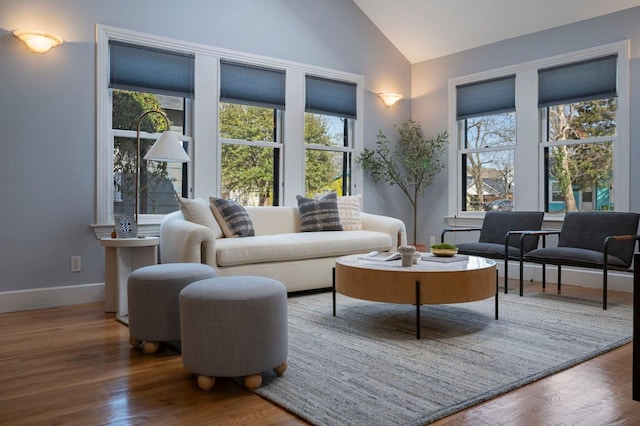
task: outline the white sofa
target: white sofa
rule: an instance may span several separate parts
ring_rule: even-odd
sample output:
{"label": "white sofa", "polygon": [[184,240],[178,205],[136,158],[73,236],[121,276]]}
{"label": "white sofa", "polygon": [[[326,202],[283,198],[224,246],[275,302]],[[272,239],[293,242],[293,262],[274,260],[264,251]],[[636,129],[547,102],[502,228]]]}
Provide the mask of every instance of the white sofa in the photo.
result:
{"label": "white sofa", "polygon": [[245,207],[255,227],[255,236],[236,238],[216,238],[213,230],[205,226],[188,221],[180,211],[167,214],[160,227],[160,255],[162,263],[185,262],[199,262],[214,266],[220,276],[241,275],[253,275],[271,277],[285,284],[288,292],[332,287],[332,272],[336,258],[344,255],[377,251],[397,251],[398,246],[406,244],[406,228],[401,220],[384,216],[361,213],[362,230],[312,232],[300,232],[300,215],[297,207],[278,206],[274,207]]}

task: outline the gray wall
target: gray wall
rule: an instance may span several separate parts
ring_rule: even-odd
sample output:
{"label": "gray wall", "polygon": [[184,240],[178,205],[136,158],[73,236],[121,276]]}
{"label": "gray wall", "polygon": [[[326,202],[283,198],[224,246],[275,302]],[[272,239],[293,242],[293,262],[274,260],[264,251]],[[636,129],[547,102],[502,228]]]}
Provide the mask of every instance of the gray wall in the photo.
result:
{"label": "gray wall", "polygon": [[[632,164],[640,158],[640,119],[640,73],[640,6],[631,9],[525,36],[519,37],[413,65],[412,70],[412,118],[421,124],[423,129],[434,132],[448,129],[448,79],[561,54],[628,39],[631,41],[630,66],[631,84],[630,119],[631,160],[630,211],[640,211],[640,169]],[[422,221],[418,226],[418,239],[433,235],[438,235],[446,225],[448,186],[448,171],[444,170],[437,178],[432,187],[421,202]],[[450,149],[455,149],[455,141],[450,141]]]}
{"label": "gray wall", "polygon": [[[388,90],[399,91],[409,98],[411,71],[410,64],[350,0],[188,0],[179,2],[166,0],[41,0],[4,1],[0,3],[0,128],[2,143],[0,186],[3,196],[0,206],[0,234],[3,249],[0,259],[0,292],[100,283],[104,281],[104,252],[89,226],[95,222],[96,182],[95,27],[97,23],[198,43],[360,74],[365,76],[365,106],[359,117],[364,121],[366,146],[373,146],[378,129],[390,132],[394,124],[410,118],[410,100],[404,100],[392,108],[386,108],[374,93]],[[45,54],[32,54],[11,32],[16,29],[37,29],[63,36],[65,43]],[[395,215],[407,221],[406,209],[389,207],[403,205],[386,190],[376,196],[377,187],[365,187],[365,211]],[[71,255],[82,255],[82,273],[69,273]]]}
{"label": "gray wall", "polygon": [[[3,248],[0,258],[0,293],[16,290],[30,290],[104,282],[104,252],[88,225],[95,222],[96,109],[95,104],[95,25],[99,23],[204,44],[365,75],[365,107],[360,116],[365,126],[365,146],[373,146],[379,128],[391,136],[394,126],[412,116],[429,134],[447,129],[447,83],[449,78],[631,38],[631,159],[639,158],[640,112],[640,7],[587,21],[513,39],[411,66],[350,0],[191,0],[180,2],[164,0],[47,0],[0,1],[0,131],[3,153],[0,157],[0,186],[4,198],[0,206],[0,236]],[[439,235],[447,212],[447,170],[440,174],[420,204],[419,240],[426,241],[428,235]],[[408,202],[393,189],[365,181],[365,211],[396,216],[411,224]],[[66,43],[41,56],[30,52],[10,32],[26,28],[46,30],[64,37]],[[374,93],[390,90],[401,92],[406,97],[392,108],[385,108]],[[631,210],[640,211],[639,170],[631,167]],[[81,273],[69,273],[69,256],[82,255]]]}

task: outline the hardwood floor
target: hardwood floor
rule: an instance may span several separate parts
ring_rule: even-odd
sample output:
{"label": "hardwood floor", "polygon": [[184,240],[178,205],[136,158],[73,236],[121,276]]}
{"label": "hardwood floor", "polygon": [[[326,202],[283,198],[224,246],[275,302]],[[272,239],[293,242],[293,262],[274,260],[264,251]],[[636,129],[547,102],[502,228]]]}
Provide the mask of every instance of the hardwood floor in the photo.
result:
{"label": "hardwood floor", "polygon": [[[303,425],[307,423],[245,389],[232,380],[220,378],[211,392],[200,391],[194,381],[185,378],[179,353],[164,345],[158,354],[146,356],[128,344],[128,328],[116,321],[113,314],[105,314],[101,303],[88,304],[24,312],[0,314],[0,423],[4,425],[140,425],[145,424],[166,425]],[[632,350],[630,344],[607,354],[434,423],[440,425],[626,425],[640,424],[640,403],[631,399]],[[563,294],[599,300],[602,291],[568,286],[563,286]],[[632,295],[628,293],[610,292],[609,303],[632,304]]]}

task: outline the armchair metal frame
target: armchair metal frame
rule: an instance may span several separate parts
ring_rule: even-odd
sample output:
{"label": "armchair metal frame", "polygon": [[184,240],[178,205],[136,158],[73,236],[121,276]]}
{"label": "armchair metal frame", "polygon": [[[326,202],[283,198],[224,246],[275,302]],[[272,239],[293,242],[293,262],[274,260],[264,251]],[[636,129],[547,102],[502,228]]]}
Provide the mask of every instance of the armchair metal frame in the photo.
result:
{"label": "armchair metal frame", "polygon": [[[521,235],[519,244],[513,244],[514,238],[521,234],[531,232],[528,230],[508,230],[504,236],[504,246],[503,253],[493,252],[489,253],[483,251],[461,250],[461,253],[481,256],[504,260],[504,293],[508,295],[508,264],[509,260],[519,261],[525,249],[525,240],[528,238],[534,238],[537,240],[533,243],[536,247],[538,236],[533,234]],[[539,225],[542,225],[543,212],[490,212],[485,216],[485,220],[490,215],[502,215],[520,218],[520,222],[534,218],[534,222],[539,220]],[[445,242],[445,235],[450,232],[468,232],[477,231],[482,232],[484,228],[474,227],[464,227],[462,228],[447,228],[442,231],[441,236],[441,242]],[[495,243],[481,242],[477,244],[497,244]],[[514,248],[518,249],[518,253],[514,253]],[[495,236],[495,242],[499,238]],[[511,240],[512,244],[508,244]],[[513,248],[510,251],[509,247]]]}
{"label": "armchair metal frame", "polygon": [[[613,270],[625,272],[634,272],[633,258],[626,264],[625,260],[617,257],[610,256],[610,252],[616,243],[627,241],[633,241],[631,258],[640,238],[640,235],[628,234],[623,235],[609,235],[605,237],[602,242],[602,256],[598,261],[594,260],[590,260],[586,257],[574,256],[574,260],[570,260],[565,257],[559,257],[555,259],[550,256],[542,256],[542,252],[537,250],[526,253],[521,253],[519,266],[520,270],[520,294],[522,297],[523,291],[523,262],[542,264],[542,289],[546,288],[546,265],[549,264],[557,266],[557,287],[558,293],[561,293],[561,272],[562,266],[569,266],[593,269],[601,269],[603,272],[603,309],[607,310],[608,271]],[[561,235],[563,230],[558,231],[554,230],[539,230],[537,231],[528,231],[522,232],[521,241],[521,248],[525,237],[530,236],[542,236],[543,240],[543,251],[546,245],[546,236],[551,235]],[[563,246],[564,248],[573,249],[579,249],[581,247]],[[618,264],[610,264],[611,260],[617,260]]]}

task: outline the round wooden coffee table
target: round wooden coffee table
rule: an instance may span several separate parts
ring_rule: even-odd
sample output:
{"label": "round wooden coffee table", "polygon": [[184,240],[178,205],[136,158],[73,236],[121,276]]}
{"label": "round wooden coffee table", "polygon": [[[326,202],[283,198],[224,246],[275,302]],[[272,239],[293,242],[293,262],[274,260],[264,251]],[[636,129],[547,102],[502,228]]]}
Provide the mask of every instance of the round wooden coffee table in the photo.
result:
{"label": "round wooden coffee table", "polygon": [[416,337],[420,340],[420,306],[424,304],[444,304],[468,302],[481,300],[495,296],[495,318],[498,319],[498,286],[496,272],[496,265],[493,260],[475,256],[461,256],[453,258],[430,258],[430,260],[421,260],[409,267],[403,267],[400,260],[382,262],[363,259],[363,255],[350,255],[336,259],[333,284],[333,315],[336,316],[336,292],[351,297],[365,300],[401,304],[414,304],[416,308]]}

